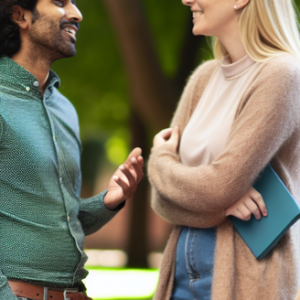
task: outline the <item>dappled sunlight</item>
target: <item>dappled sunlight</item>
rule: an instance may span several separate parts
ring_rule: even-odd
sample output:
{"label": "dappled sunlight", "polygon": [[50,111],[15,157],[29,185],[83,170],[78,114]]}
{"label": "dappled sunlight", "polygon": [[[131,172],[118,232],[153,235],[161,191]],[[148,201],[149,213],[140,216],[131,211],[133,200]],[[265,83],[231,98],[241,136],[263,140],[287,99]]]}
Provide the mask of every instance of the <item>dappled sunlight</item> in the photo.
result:
{"label": "dappled sunlight", "polygon": [[109,138],[105,144],[106,152],[107,152],[107,156],[110,162],[116,165],[120,165],[121,164],[126,160],[128,153],[128,146],[125,141],[124,138],[117,136],[114,135]]}

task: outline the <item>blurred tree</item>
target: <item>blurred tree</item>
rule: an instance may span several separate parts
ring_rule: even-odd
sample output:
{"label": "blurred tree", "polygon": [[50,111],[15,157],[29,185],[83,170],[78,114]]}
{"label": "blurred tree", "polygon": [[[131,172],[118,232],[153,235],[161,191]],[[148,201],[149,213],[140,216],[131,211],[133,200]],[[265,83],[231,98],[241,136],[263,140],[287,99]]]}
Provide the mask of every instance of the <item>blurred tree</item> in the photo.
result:
{"label": "blurred tree", "polygon": [[[76,2],[83,14],[84,20],[80,27],[77,46],[78,54],[70,60],[62,60],[53,66],[62,79],[61,92],[71,99],[77,109],[81,126],[81,134],[83,142],[83,180],[85,197],[92,193],[97,168],[104,150],[111,162],[117,165],[123,162],[130,148],[137,145],[142,147],[146,159],[148,155],[154,133],[168,125],[185,82],[190,73],[201,61],[211,58],[211,51],[205,38],[193,36],[191,32],[192,24],[190,10],[182,6],[181,1],[166,0],[162,1],[146,0],[77,0]],[[147,183],[145,179],[137,192],[132,211],[129,248],[129,265],[141,267],[146,266],[146,239]],[[300,0],[294,2],[300,7]]]}
{"label": "blurred tree", "polygon": [[[70,60],[63,60],[55,64],[54,68],[62,79],[61,91],[73,102],[78,112],[84,149],[83,154],[83,178],[85,197],[92,193],[95,177],[97,165],[97,150],[99,154],[105,147],[107,155],[114,164],[122,163],[128,152],[129,147],[141,145],[145,158],[147,158],[154,133],[168,125],[184,84],[192,69],[203,60],[211,57],[211,52],[204,37],[195,38],[191,33],[192,22],[189,9],[183,7],[180,1],[166,0],[162,1],[144,0],[93,0],[87,1],[77,0],[77,4],[85,17],[80,27],[77,46],[78,54]],[[128,244],[129,264],[136,267],[145,267],[147,252],[146,239],[147,183],[146,179],[141,184],[132,207],[130,230],[130,240]],[[94,144],[98,146],[94,148],[88,146]],[[102,141],[107,138],[104,147]]]}
{"label": "blurred tree", "polygon": [[[183,42],[183,47],[177,46],[176,53],[181,49],[181,60],[179,54],[175,59],[170,73],[164,72],[163,66],[155,49],[155,43],[151,35],[149,21],[159,19],[157,4],[152,1],[144,1],[144,8],[140,0],[103,0],[116,33],[128,78],[132,97],[132,112],[134,121],[132,129],[134,146],[143,146],[144,156],[148,156],[151,145],[145,137],[148,133],[147,128],[158,130],[168,126],[186,78],[195,65],[197,50],[200,43],[205,41],[204,37],[196,39],[191,35],[191,20],[186,18],[186,14],[178,13],[176,4],[163,2],[165,6],[165,13],[160,17],[173,16],[178,22],[179,29],[177,33],[173,26],[174,22],[169,20],[167,26],[162,26],[157,36],[166,28],[169,33],[167,42],[171,44],[174,34],[179,35]],[[130,239],[128,252],[129,256],[129,265],[135,267],[142,267],[146,265],[147,250],[146,245],[146,228],[147,186],[146,182],[142,182],[135,197],[132,216],[130,220]],[[180,12],[185,10],[181,7]],[[185,24],[188,19],[189,25]]]}

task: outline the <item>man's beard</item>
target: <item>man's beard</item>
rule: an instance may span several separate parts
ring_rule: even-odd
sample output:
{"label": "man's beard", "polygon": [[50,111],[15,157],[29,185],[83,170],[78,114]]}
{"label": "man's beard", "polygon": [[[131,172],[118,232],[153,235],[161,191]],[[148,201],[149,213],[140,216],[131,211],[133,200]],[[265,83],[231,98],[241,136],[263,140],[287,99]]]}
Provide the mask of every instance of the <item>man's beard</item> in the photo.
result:
{"label": "man's beard", "polygon": [[30,39],[33,46],[32,50],[34,55],[40,55],[46,59],[53,62],[58,59],[62,58],[71,57],[76,54],[75,42],[71,41],[71,39],[68,41],[63,35],[63,25],[70,22],[62,21],[58,24],[47,16],[45,15],[40,15],[36,9],[33,13],[33,17],[32,22],[33,25],[30,31]]}

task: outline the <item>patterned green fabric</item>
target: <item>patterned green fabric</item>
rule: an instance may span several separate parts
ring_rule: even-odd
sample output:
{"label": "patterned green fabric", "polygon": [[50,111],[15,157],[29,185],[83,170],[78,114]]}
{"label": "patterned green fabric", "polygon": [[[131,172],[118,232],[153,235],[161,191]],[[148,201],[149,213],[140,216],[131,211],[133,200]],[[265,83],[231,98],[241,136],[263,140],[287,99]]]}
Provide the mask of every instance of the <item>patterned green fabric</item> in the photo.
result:
{"label": "patterned green fabric", "polygon": [[42,97],[35,77],[8,57],[1,57],[0,62],[0,299],[11,300],[18,299],[12,293],[7,282],[7,278],[18,279],[54,287],[68,287],[80,285],[82,279],[86,277],[87,273],[84,267],[86,256],[83,251],[84,236],[95,232],[111,219],[118,212],[109,210],[104,206],[103,199],[106,192],[88,199],[80,199],[81,180],[80,163],[81,145],[76,111],[70,102],[58,92],[59,80],[55,72],[50,72],[48,87]]}

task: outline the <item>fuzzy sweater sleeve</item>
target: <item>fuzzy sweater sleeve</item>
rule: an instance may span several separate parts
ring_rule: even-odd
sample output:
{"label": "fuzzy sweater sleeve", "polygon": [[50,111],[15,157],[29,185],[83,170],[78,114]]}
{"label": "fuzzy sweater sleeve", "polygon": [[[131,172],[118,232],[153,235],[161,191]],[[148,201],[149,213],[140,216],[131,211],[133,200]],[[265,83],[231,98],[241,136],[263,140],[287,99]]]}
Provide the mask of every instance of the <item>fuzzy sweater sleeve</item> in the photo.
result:
{"label": "fuzzy sweater sleeve", "polygon": [[[152,200],[152,206],[156,212],[168,221],[174,224],[203,228],[219,225],[225,220],[225,210],[242,197],[252,184],[262,169],[275,157],[277,152],[291,135],[299,124],[300,67],[298,61],[284,54],[282,57],[270,60],[264,67],[246,94],[232,127],[226,146],[222,152],[211,165],[202,165],[195,167],[186,166],[181,163],[178,154],[173,152],[167,145],[162,146],[150,155],[148,166],[149,179],[154,189],[154,196]],[[176,115],[187,114],[179,104],[173,123],[181,128],[186,125],[177,123]],[[188,99],[184,101],[192,101]]]}

